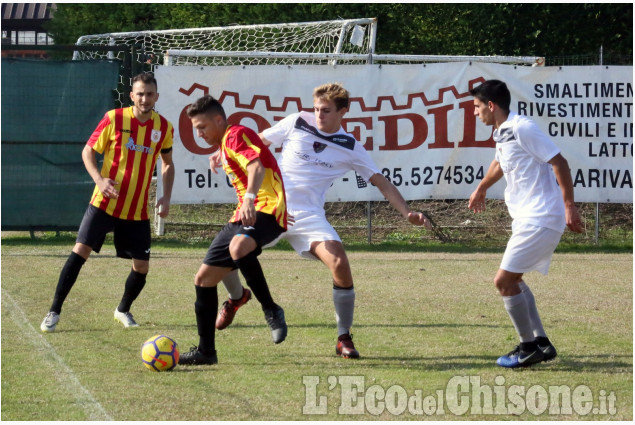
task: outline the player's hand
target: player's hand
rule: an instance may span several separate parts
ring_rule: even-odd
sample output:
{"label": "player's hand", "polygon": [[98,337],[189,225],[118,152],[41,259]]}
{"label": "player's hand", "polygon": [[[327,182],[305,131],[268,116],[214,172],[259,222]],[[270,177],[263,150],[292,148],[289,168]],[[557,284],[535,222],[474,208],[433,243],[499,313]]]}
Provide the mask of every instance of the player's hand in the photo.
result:
{"label": "player's hand", "polygon": [[214,174],[218,174],[217,168],[221,168],[221,160],[220,149],[216,151],[216,152],[209,156],[210,169]]}
{"label": "player's hand", "polygon": [[408,220],[411,224],[416,225],[422,225],[426,227],[424,228],[431,229],[432,227],[430,221],[426,218],[424,214],[420,212],[412,212],[408,213]]}
{"label": "player's hand", "polygon": [[239,213],[241,221],[244,226],[253,226],[256,221],[256,212],[253,200],[248,199],[244,199]]}
{"label": "player's hand", "polygon": [[294,216],[290,214],[287,213],[287,225],[289,226],[293,226],[295,223]]}
{"label": "player's hand", "polygon": [[583,233],[583,223],[576,206],[572,205],[565,208],[565,217],[568,228],[572,231],[578,233]]}
{"label": "player's hand", "polygon": [[482,192],[477,189],[472,194],[469,199],[468,208],[474,212],[479,213],[485,211],[485,201],[486,193]]}
{"label": "player's hand", "polygon": [[156,207],[158,211],[158,215],[163,218],[167,217],[169,213],[170,206],[170,202],[166,200],[162,197],[157,201],[156,206]]}
{"label": "player's hand", "polygon": [[102,178],[97,184],[101,193],[105,198],[114,199],[118,199],[119,193],[115,187],[119,184],[117,181],[107,178]]}

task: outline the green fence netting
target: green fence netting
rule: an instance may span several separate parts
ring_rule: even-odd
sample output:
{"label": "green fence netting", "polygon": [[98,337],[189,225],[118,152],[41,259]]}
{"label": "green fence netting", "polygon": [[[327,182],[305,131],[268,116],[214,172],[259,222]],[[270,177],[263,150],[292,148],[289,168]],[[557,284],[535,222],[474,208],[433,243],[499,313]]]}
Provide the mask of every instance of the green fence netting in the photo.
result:
{"label": "green fence netting", "polygon": [[114,107],[114,94],[119,78],[120,63],[116,61],[45,61],[14,59],[2,59],[1,84],[2,93],[1,108],[1,225],[3,230],[29,230],[33,229],[68,230],[77,229],[89,200],[94,184],[85,169],[81,157],[82,148],[106,111]]}

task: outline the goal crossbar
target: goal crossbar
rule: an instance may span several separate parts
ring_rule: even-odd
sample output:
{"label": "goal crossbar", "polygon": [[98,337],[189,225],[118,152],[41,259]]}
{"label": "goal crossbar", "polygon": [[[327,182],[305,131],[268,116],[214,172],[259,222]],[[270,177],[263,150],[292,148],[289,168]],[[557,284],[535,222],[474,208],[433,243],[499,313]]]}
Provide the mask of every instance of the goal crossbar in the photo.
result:
{"label": "goal crossbar", "polygon": [[337,61],[365,61],[369,63],[384,62],[406,62],[410,63],[441,62],[478,62],[523,64],[537,66],[544,64],[544,57],[524,56],[477,56],[457,55],[453,56],[447,55],[404,55],[374,54],[370,52],[366,54],[336,53],[307,53],[252,51],[195,50],[189,49],[182,50],[171,49],[166,52],[165,65],[172,65],[176,57],[217,57],[240,58],[267,59],[275,58],[282,59],[316,60]]}

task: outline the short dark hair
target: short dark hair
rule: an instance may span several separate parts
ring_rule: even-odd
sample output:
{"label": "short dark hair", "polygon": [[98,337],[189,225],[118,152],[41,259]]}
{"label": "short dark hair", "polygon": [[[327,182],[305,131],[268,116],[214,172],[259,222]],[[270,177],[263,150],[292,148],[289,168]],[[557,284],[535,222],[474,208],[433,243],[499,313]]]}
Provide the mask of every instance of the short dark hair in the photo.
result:
{"label": "short dark hair", "polygon": [[499,80],[488,80],[469,91],[470,93],[484,103],[491,102],[497,105],[508,113],[511,102],[511,95],[505,83]]}
{"label": "short dark hair", "polygon": [[209,113],[213,115],[220,115],[226,121],[226,115],[224,109],[218,100],[217,100],[208,94],[198,99],[188,107],[187,112],[188,117],[191,118],[197,115],[201,114],[205,114]]}
{"label": "short dark hair", "polygon": [[137,82],[140,81],[146,84],[153,83],[158,90],[158,86],[157,81],[152,72],[143,72],[133,77],[132,81],[132,85]]}

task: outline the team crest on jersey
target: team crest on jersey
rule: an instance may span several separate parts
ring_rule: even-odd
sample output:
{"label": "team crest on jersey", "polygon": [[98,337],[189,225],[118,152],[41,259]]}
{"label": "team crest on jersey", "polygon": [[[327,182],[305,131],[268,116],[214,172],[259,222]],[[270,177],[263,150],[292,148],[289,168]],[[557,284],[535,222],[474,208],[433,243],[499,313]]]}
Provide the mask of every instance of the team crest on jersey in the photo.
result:
{"label": "team crest on jersey", "polygon": [[313,145],[313,150],[317,153],[324,151],[324,150],[327,146],[326,144],[318,142],[314,142]]}
{"label": "team crest on jersey", "polygon": [[152,143],[157,143],[161,138],[161,134],[162,134],[160,130],[157,130],[153,129],[151,133],[151,139]]}

